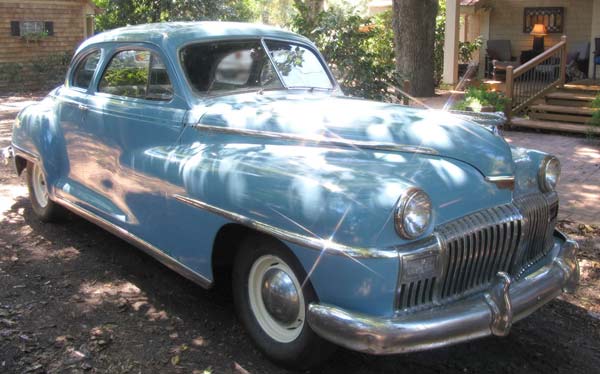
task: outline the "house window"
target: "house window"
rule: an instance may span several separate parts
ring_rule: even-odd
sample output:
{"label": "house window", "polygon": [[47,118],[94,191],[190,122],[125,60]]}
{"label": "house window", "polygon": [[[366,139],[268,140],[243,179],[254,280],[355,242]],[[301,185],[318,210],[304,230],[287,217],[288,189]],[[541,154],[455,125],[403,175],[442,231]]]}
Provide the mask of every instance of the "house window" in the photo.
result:
{"label": "house window", "polygon": [[11,36],[25,36],[35,34],[39,34],[46,33],[46,35],[50,36],[54,35],[54,23],[50,21],[11,21]]}

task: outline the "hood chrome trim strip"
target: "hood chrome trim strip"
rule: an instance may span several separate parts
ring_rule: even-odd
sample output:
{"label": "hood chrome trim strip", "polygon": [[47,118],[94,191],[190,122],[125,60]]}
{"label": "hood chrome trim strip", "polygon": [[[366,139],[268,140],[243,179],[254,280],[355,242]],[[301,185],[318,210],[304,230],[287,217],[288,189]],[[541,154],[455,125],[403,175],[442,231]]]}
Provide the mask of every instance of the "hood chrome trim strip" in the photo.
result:
{"label": "hood chrome trim strip", "polygon": [[230,220],[264,233],[271,235],[277,238],[313,249],[339,255],[343,255],[354,258],[398,258],[398,252],[396,248],[390,248],[389,250],[374,248],[364,248],[352,247],[319,238],[296,233],[267,224],[230,211],[219,208],[199,200],[175,194],[173,198],[194,207],[199,208],[224,217]]}
{"label": "hood chrome trim strip", "polygon": [[484,178],[488,182],[495,184],[500,189],[507,189],[514,190],[515,184],[515,177],[513,176],[488,176]]}
{"label": "hood chrome trim strip", "polygon": [[298,141],[306,143],[312,143],[316,145],[326,145],[366,149],[384,151],[392,151],[433,155],[437,155],[440,153],[434,149],[429,147],[377,142],[354,140],[341,138],[333,138],[321,135],[301,135],[269,131],[235,128],[201,124],[196,124],[191,126],[199,131],[206,131],[218,133],[251,136],[279,140],[283,140]]}

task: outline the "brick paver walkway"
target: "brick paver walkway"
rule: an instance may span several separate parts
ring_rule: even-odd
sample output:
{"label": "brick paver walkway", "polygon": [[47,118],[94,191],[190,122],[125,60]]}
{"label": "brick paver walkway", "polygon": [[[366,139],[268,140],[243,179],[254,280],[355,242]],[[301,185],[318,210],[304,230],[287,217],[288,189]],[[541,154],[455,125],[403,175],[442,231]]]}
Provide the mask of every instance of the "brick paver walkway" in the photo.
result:
{"label": "brick paver walkway", "polygon": [[504,136],[510,143],[522,147],[536,149],[553,154],[561,160],[562,172],[558,188],[560,199],[560,208],[559,219],[569,220],[581,223],[600,225],[600,140],[593,141],[580,137],[576,137],[553,134],[546,134],[527,132],[507,131]]}

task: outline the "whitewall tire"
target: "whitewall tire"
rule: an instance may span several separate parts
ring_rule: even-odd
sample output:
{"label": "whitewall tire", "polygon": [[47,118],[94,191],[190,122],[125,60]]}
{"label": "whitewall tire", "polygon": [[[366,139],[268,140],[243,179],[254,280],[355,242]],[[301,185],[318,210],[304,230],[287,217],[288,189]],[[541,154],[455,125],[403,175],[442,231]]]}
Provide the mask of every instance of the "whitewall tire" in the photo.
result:
{"label": "whitewall tire", "polygon": [[239,250],[234,261],[233,276],[233,295],[237,314],[253,341],[263,353],[278,364],[297,369],[308,369],[321,363],[334,351],[335,346],[316,335],[305,320],[309,303],[318,301],[316,294],[299,261],[285,245],[273,238],[261,235],[255,235],[246,239]]}
{"label": "whitewall tire", "polygon": [[44,171],[37,163],[27,162],[27,183],[32,210],[37,218],[44,222],[54,221],[60,219],[64,214],[63,208],[52,201],[49,196],[48,187]]}

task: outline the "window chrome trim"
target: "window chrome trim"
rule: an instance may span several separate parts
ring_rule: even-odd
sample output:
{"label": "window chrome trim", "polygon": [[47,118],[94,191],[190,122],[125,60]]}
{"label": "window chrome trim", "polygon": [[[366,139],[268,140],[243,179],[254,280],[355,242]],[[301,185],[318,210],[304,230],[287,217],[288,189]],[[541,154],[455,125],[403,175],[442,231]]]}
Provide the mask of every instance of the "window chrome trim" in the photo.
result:
{"label": "window chrome trim", "polygon": [[222,209],[199,200],[176,194],[172,198],[189,205],[216,214],[243,225],[285,241],[304,246],[313,249],[339,255],[343,255],[355,258],[390,258],[398,259],[398,253],[396,248],[384,249],[351,247],[346,245],[323,239],[300,234],[276,227],[269,224],[258,221],[237,213]]}
{"label": "window chrome trim", "polygon": [[322,145],[322,144],[335,146],[350,147],[383,151],[394,151],[425,154],[432,155],[439,155],[435,149],[427,147],[389,143],[353,140],[341,138],[336,139],[319,135],[309,136],[311,135],[301,135],[268,131],[239,128],[199,124],[196,124],[191,126],[199,131],[206,131],[218,133],[242,135],[281,140],[301,141],[305,143],[312,143],[315,145]]}
{"label": "window chrome trim", "polygon": [[[281,73],[277,67],[268,47],[267,46],[264,38],[261,38],[260,41],[262,48],[263,48],[272,67],[276,73],[280,82],[285,89],[289,89],[288,85],[287,85],[282,76]],[[261,89],[262,87],[262,81],[261,83]]]}
{"label": "window chrome trim", "polygon": [[[105,53],[101,47],[95,46],[87,50],[79,52],[71,61],[66,75],[65,82],[65,88],[73,90],[82,93],[86,94],[90,92],[93,86],[96,76],[99,72]],[[73,85],[73,81],[74,75],[78,67],[91,55],[99,51],[100,55],[96,67],[87,88],[78,87]]]}
{"label": "window chrome trim", "polygon": [[295,45],[304,48],[312,53],[316,58],[321,66],[323,70],[326,74],[330,84],[330,88],[326,88],[312,87],[312,88],[329,91],[334,91],[338,85],[323,56],[319,53],[317,49],[305,44],[284,39],[277,38],[261,37],[261,43],[266,52],[271,63],[273,67],[277,73],[282,83],[287,90],[297,88],[303,89],[303,87],[288,86],[285,82],[270,53],[271,51],[267,44],[268,41],[283,43],[288,43],[291,45]]}

